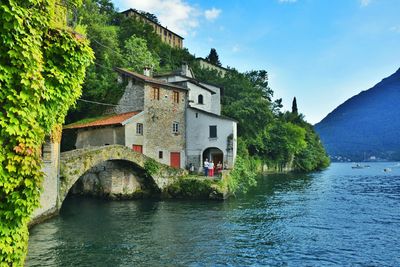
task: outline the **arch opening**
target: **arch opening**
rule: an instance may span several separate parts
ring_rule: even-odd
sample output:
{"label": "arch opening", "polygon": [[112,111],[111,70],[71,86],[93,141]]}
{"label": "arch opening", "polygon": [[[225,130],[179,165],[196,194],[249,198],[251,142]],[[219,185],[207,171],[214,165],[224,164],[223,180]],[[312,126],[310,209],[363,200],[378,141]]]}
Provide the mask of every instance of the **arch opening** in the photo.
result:
{"label": "arch opening", "polygon": [[202,158],[202,162],[203,162],[207,159],[214,162],[214,164],[218,164],[220,162],[224,168],[224,155],[222,150],[216,147],[209,147],[203,151]]}
{"label": "arch opening", "polygon": [[204,95],[200,94],[198,96],[198,104],[203,104],[204,102],[203,96]]}
{"label": "arch opening", "polygon": [[130,161],[124,160],[106,160],[95,165],[88,170],[75,181],[68,191],[67,196],[77,195],[88,196],[110,199],[134,199],[150,197],[159,194],[159,190],[153,178],[148,175],[143,168]]}

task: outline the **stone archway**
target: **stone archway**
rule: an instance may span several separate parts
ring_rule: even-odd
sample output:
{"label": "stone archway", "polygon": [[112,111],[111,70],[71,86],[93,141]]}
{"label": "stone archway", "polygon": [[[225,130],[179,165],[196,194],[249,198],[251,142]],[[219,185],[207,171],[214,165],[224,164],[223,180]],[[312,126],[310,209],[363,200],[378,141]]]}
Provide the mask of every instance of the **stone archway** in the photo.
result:
{"label": "stone archway", "polygon": [[[111,146],[95,147],[75,150],[61,153],[60,164],[60,177],[58,197],[58,208],[60,208],[71,187],[78,181],[78,179],[92,168],[108,161],[124,161],[134,165],[136,168],[144,170],[145,168],[145,164],[150,158],[140,153],[133,151],[129,148],[121,145],[109,145]],[[161,191],[180,177],[187,174],[186,170],[178,169],[174,169],[166,165],[157,162],[158,168],[158,172],[147,176],[154,181],[157,188]]]}
{"label": "stone archway", "polygon": [[94,166],[81,176],[70,189],[68,194],[81,195],[87,195],[112,199],[125,199],[140,198],[159,193],[159,190],[153,179],[149,176],[143,168],[141,168],[129,161],[123,160],[108,160],[106,161]]}

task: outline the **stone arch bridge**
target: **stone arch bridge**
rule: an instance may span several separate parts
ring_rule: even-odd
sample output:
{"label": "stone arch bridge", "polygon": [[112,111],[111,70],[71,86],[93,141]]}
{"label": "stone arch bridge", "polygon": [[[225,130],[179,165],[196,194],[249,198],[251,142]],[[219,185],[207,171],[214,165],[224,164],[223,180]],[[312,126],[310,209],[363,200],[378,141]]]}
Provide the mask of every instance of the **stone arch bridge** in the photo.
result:
{"label": "stone arch bridge", "polygon": [[[79,149],[61,153],[60,160],[60,171],[58,197],[58,208],[60,208],[69,191],[72,187],[79,179],[83,175],[89,170],[97,165],[107,161],[124,161],[132,163],[138,168],[145,169],[145,163],[151,159],[143,154],[136,152],[125,146],[119,145],[111,145],[107,146]],[[182,169],[175,169],[163,164],[153,161],[158,167],[158,171],[149,175],[158,189],[161,191],[181,177],[188,173]]]}

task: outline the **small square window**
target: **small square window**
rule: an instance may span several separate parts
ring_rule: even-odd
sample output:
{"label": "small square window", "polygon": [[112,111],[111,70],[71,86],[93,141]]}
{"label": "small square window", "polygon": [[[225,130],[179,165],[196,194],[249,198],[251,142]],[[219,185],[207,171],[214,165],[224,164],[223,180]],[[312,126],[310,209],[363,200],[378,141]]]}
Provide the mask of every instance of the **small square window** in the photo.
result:
{"label": "small square window", "polygon": [[159,151],[159,156],[158,154],[159,159],[162,159],[163,157],[163,151]]}
{"label": "small square window", "polygon": [[178,134],[179,132],[179,123],[175,122],[173,123],[173,127],[172,131],[174,134]]}
{"label": "small square window", "polygon": [[209,138],[217,138],[217,127],[216,125],[213,125],[209,126]]}
{"label": "small square window", "polygon": [[136,126],[136,134],[139,135],[143,135],[143,124],[141,123],[137,123]]}
{"label": "small square window", "polygon": [[196,111],[195,116],[197,119],[198,117],[198,113]]}

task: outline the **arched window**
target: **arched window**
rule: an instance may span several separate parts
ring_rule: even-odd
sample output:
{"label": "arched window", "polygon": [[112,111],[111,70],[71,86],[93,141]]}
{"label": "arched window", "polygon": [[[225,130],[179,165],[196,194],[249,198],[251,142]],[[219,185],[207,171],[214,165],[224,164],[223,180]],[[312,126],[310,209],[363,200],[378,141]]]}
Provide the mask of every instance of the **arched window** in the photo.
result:
{"label": "arched window", "polygon": [[198,104],[203,104],[203,95],[201,94],[199,95],[198,96]]}

